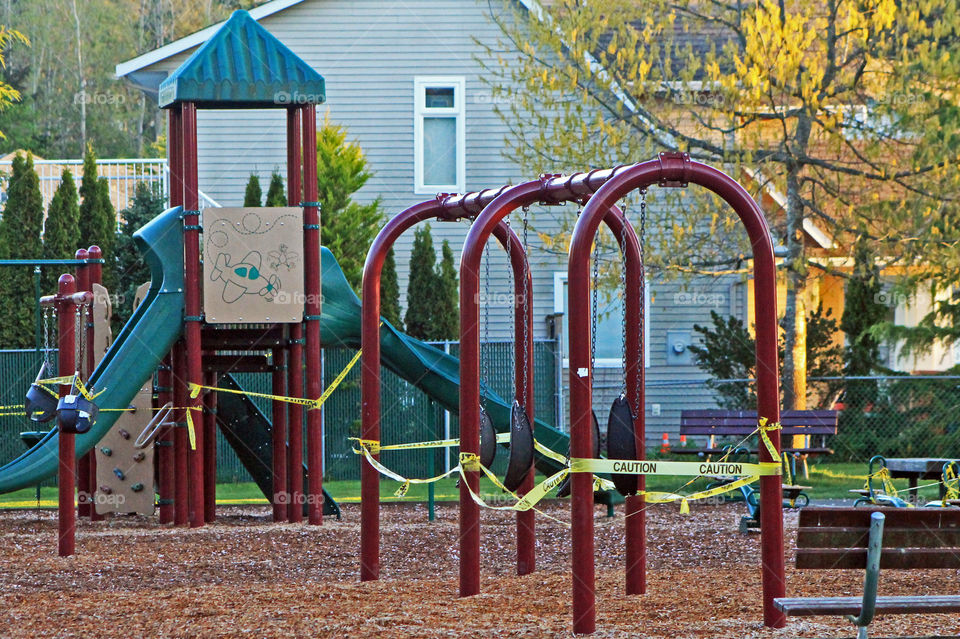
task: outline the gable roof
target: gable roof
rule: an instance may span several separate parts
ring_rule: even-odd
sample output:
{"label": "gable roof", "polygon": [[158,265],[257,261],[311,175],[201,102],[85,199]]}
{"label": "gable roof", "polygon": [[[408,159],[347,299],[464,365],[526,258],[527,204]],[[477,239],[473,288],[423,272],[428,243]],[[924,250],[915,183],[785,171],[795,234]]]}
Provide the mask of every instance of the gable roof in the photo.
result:
{"label": "gable roof", "polygon": [[[121,78],[177,54],[188,50],[209,40],[226,21],[223,21],[172,42],[168,44],[116,65],[115,71],[116,77]],[[305,0],[272,0],[249,10],[249,14],[254,20],[258,20],[299,4]]]}
{"label": "gable roof", "polygon": [[159,107],[164,108],[180,102],[193,102],[208,108],[285,107],[295,104],[318,104],[325,100],[324,78],[263,27],[246,11],[238,10],[201,46],[176,70],[159,85]]}

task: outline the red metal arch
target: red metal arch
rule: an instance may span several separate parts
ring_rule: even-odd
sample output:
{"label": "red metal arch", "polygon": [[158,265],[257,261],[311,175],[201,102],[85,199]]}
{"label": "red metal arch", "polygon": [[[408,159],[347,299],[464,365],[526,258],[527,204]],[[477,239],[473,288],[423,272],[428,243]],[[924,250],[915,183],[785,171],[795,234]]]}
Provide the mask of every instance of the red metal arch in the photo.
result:
{"label": "red metal arch", "polygon": [[[570,388],[571,450],[574,457],[590,457],[591,451],[592,374],[590,356],[589,262],[591,246],[605,209],[630,192],[656,183],[662,186],[683,186],[689,182],[701,185],[723,198],[738,214],[749,236],[754,258],[756,325],[756,353],[758,384],[758,414],[772,423],[779,420],[775,262],[772,241],[767,224],[759,207],[739,183],[715,168],[690,160],[686,154],[664,153],[657,159],[637,164],[616,172],[596,192],[583,211],[575,227],[569,253],[568,288],[570,312]],[[573,473],[572,483],[573,567],[573,628],[575,633],[590,633],[595,630],[594,555],[592,481],[591,473]],[[785,593],[780,475],[761,477],[761,545],[764,621],[767,626],[783,627],[786,617],[773,606],[773,599]],[[776,449],[780,449],[779,431],[770,431],[769,436]],[[760,461],[771,462],[773,457],[760,445]],[[577,374],[585,369],[588,375]]]}

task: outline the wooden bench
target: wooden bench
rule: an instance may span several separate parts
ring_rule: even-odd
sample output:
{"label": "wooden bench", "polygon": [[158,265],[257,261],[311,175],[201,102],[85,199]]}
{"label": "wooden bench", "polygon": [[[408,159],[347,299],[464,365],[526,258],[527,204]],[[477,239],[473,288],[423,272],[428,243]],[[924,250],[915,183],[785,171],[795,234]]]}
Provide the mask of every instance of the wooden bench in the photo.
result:
{"label": "wooden bench", "polygon": [[[858,627],[858,638],[866,639],[868,625],[876,614],[920,614],[960,612],[960,595],[876,596],[880,569],[960,569],[960,509],[945,508],[929,509],[865,508],[807,508],[800,512],[796,562],[797,569],[866,569],[863,596],[775,598],[775,606],[789,616],[845,615]],[[956,586],[957,581],[947,579],[943,584]]]}
{"label": "wooden bench", "polygon": [[[681,454],[710,455],[724,453],[725,449],[716,445],[716,438],[721,437],[746,438],[756,430],[758,420],[756,411],[736,411],[710,409],[706,410],[682,410],[681,415],[680,436],[708,436],[708,446],[698,448],[675,448],[671,452]],[[780,420],[782,442],[790,442],[785,438],[798,435],[808,437],[807,442],[812,442],[813,437],[819,437],[819,446],[808,445],[800,447],[786,446],[782,448],[783,452],[809,455],[832,454],[833,450],[826,446],[826,436],[837,435],[837,410],[801,410],[799,411],[782,411]],[[754,440],[750,445],[750,452],[756,455],[758,443]]]}

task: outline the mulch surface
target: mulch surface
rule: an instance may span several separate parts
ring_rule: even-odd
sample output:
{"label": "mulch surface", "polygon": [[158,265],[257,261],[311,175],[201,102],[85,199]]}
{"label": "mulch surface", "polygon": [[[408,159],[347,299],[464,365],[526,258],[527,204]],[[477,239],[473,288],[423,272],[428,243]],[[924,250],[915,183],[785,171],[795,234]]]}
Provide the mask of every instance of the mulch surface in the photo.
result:
{"label": "mulch surface", "polygon": [[[272,523],[266,506],[221,507],[218,522],[193,531],[158,525],[152,518],[126,517],[79,525],[76,557],[56,558],[56,512],[0,511],[0,637],[571,637],[569,529],[545,519],[538,519],[537,573],[523,577],[514,576],[514,521],[511,513],[483,512],[482,595],[458,599],[457,505],[439,505],[437,522],[428,523],[423,505],[385,505],[382,514],[382,568],[379,582],[358,583],[359,505],[345,505],[343,521],[329,520],[321,527]],[[676,506],[656,506],[648,513],[648,595],[629,598],[623,595],[623,517],[607,519],[599,506],[596,512],[597,637],[725,638],[853,637],[853,625],[837,617],[791,618],[783,630],[764,629],[760,607],[759,535],[736,532],[742,504],[694,506],[692,516],[679,516]],[[797,514],[787,512],[787,595],[856,595],[862,593],[862,571],[795,571],[792,566]],[[960,592],[960,571],[885,571],[881,576],[881,594],[955,594]],[[880,616],[871,626],[871,637],[960,634],[960,621],[953,615]],[[569,518],[568,502],[547,503],[544,510],[560,519]]]}

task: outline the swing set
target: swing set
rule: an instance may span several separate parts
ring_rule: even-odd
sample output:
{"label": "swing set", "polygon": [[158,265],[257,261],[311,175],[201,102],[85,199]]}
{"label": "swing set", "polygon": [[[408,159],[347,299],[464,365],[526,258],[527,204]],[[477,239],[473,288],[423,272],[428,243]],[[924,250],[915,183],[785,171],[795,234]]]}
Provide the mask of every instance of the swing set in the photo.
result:
{"label": "swing set", "polygon": [[[385,257],[402,232],[425,220],[453,221],[472,219],[460,259],[460,438],[428,445],[459,446],[460,474],[459,594],[466,597],[480,592],[480,507],[516,510],[517,574],[535,571],[535,504],[568,477],[571,497],[573,629],[578,635],[595,631],[594,494],[598,487],[615,489],[626,498],[626,594],[645,593],[646,545],[645,514],[647,504],[681,500],[681,505],[710,491],[687,496],[647,492],[644,479],[648,473],[696,477],[708,474],[698,462],[645,461],[644,376],[642,359],[645,196],[648,187],[682,188],[693,182],[717,194],[735,210],[750,237],[754,258],[759,432],[762,442],[759,463],[720,463],[725,473],[742,478],[718,490],[731,490],[760,479],[761,568],[765,625],[782,628],[786,617],[773,604],[785,592],[781,500],[775,265],[771,235],[759,207],[739,183],[713,167],[690,160],[687,154],[670,152],[638,164],[569,175],[545,175],[526,183],[459,195],[443,194],[407,209],[389,221],[371,245],[364,268],[362,314],[362,424],[359,450],[369,462],[362,464],[360,578],[365,581],[379,578],[379,497],[380,451],[407,446],[380,445],[380,277]],[[527,209],[533,205],[559,205],[571,200],[584,206],[575,225],[568,255],[570,429],[569,457],[541,446],[535,439],[533,395],[531,281],[526,243]],[[485,409],[489,379],[481,379],[480,318],[481,269],[489,282],[490,259],[483,260],[491,234],[507,249],[514,285],[514,396],[509,418],[496,424],[510,432],[495,439],[512,446],[506,479],[500,483],[484,463],[491,459],[491,417]],[[596,233],[603,222],[617,239],[624,261],[620,283],[624,290],[623,354],[625,374],[622,394],[614,400],[608,420],[607,459],[600,459],[598,423],[593,408],[592,387],[595,358],[597,268]],[[478,496],[481,473],[509,489],[519,500],[512,506],[487,506]],[[641,193],[641,237],[616,203],[635,190]],[[563,469],[534,486],[534,453],[564,462]],[[518,242],[508,218],[518,208],[523,212],[524,241]]]}

